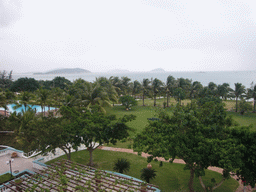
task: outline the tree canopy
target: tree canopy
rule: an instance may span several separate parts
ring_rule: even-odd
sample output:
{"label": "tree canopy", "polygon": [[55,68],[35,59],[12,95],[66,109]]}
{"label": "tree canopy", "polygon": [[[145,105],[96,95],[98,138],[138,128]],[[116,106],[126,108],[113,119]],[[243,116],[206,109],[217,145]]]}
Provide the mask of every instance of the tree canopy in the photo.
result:
{"label": "tree canopy", "polygon": [[[173,113],[173,116],[170,116],[162,110],[159,114],[159,121],[148,122],[149,124],[142,133],[137,135],[134,142],[134,150],[141,152],[146,152],[150,154],[149,160],[152,160],[156,157],[164,157],[167,161],[169,158],[172,163],[176,156],[184,160],[186,164],[184,169],[190,169],[190,179],[188,184],[190,191],[194,191],[193,186],[194,176],[199,177],[199,178],[205,174],[205,170],[210,166],[215,166],[223,168],[223,179],[221,183],[215,185],[214,188],[218,187],[224,180],[230,177],[230,172],[239,167],[240,163],[239,158],[241,154],[240,149],[243,147],[237,141],[230,138],[229,133],[229,129],[232,125],[232,119],[226,115],[223,104],[215,101],[202,101],[198,104],[183,106],[177,105]],[[200,178],[202,188],[206,187]],[[238,158],[235,162],[230,160]]]}

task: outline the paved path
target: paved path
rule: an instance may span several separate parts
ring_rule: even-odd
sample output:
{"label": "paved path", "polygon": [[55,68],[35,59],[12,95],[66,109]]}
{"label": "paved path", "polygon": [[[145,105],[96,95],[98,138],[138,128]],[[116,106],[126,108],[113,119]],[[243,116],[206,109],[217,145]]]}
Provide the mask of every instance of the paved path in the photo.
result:
{"label": "paved path", "polygon": [[[14,171],[18,170],[20,172],[26,169],[33,171],[33,168],[32,161],[35,159],[31,158],[28,159],[20,157],[15,157],[17,158],[12,158],[15,160],[12,163],[12,171]],[[11,160],[11,156],[10,154],[6,154],[8,155],[0,156],[0,175],[6,172],[10,171],[10,165],[7,165],[6,162],[10,160]]]}
{"label": "paved path", "polygon": [[[132,149],[118,148],[110,147],[100,146],[99,149],[112,151],[123,152],[135,154],[137,155],[138,153],[133,151]],[[209,167],[208,169],[222,174],[223,169],[216,167]],[[236,192],[240,192],[243,191],[243,185],[241,184],[241,180],[237,181],[239,182],[239,186],[236,190]],[[181,159],[176,159],[172,162],[176,163],[185,164],[185,162]],[[149,154],[142,152],[142,155],[141,156],[146,158],[151,155],[149,155]],[[163,158],[161,157],[156,158],[160,161],[169,162],[167,161]],[[246,191],[253,191],[253,189],[247,189]],[[235,179],[237,179],[237,177],[232,177]],[[256,186],[254,189],[255,190],[256,190]]]}

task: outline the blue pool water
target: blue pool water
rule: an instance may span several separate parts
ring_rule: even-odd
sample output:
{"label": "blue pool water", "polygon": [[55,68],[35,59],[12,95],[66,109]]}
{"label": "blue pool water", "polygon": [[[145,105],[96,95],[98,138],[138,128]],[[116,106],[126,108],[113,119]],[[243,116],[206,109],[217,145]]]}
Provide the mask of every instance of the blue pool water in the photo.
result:
{"label": "blue pool water", "polygon": [[[25,108],[23,104],[21,107],[20,107],[16,109],[13,108],[17,105],[13,104],[9,104],[8,106],[7,104],[8,110],[11,114],[12,113],[15,111],[18,113],[22,112],[23,109],[25,112]],[[42,112],[42,110],[41,106],[37,105],[30,105],[30,103],[27,107],[28,110],[28,106],[35,110],[37,111],[35,112]],[[48,111],[49,110],[48,106],[45,106],[45,111]],[[50,110],[56,109],[54,107],[50,107]],[[3,108],[2,110],[4,110]]]}

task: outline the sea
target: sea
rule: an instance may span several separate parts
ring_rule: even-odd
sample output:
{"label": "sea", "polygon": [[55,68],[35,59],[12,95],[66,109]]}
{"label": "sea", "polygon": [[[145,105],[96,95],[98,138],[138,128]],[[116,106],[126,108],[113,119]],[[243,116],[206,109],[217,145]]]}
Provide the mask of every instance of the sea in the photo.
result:
{"label": "sea", "polygon": [[175,79],[180,78],[187,78],[193,81],[197,81],[201,82],[203,86],[207,86],[210,81],[218,85],[220,84],[227,83],[234,89],[236,83],[242,83],[246,88],[250,88],[252,83],[256,84],[256,71],[213,71],[211,72],[136,72],[114,73],[89,73],[67,74],[32,74],[34,73],[13,74],[13,80],[17,80],[17,79],[22,77],[33,78],[37,80],[51,80],[58,76],[64,77],[72,82],[75,80],[80,78],[90,82],[95,82],[96,78],[103,77],[110,78],[111,76],[126,77],[130,78],[132,82],[133,81],[137,80],[141,82],[145,78],[151,79],[157,78],[164,82],[166,82],[167,77],[170,75],[174,77]]}

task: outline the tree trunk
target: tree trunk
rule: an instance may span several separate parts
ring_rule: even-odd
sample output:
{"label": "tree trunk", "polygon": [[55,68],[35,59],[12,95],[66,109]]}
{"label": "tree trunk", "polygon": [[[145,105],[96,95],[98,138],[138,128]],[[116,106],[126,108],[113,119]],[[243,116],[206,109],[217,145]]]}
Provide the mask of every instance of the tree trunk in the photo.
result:
{"label": "tree trunk", "polygon": [[204,184],[201,176],[199,176],[199,181],[204,191],[206,191],[206,186]]}
{"label": "tree trunk", "polygon": [[194,176],[195,170],[194,169],[190,169],[190,178],[188,186],[189,186],[189,190],[190,192],[194,192],[193,186]]}
{"label": "tree trunk", "polygon": [[222,184],[225,180],[225,178],[223,178],[220,182],[213,187],[212,190],[214,190],[220,186],[222,185]]}
{"label": "tree trunk", "polygon": [[62,149],[66,155],[67,159],[70,160],[71,160],[71,149],[70,148],[66,148],[68,149],[68,152],[66,151],[64,147],[60,147],[60,149]]}
{"label": "tree trunk", "polygon": [[93,150],[92,148],[88,148],[89,154],[90,155],[89,166],[93,166],[93,160],[92,156]]}

